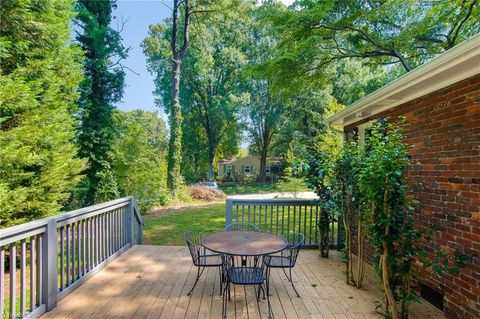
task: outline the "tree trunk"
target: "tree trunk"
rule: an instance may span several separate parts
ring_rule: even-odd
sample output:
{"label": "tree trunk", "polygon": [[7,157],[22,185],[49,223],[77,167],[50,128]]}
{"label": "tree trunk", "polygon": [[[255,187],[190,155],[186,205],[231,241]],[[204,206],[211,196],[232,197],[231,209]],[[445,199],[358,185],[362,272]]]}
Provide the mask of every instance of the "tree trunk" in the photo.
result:
{"label": "tree trunk", "polygon": [[208,152],[207,150],[208,156],[208,174],[207,178],[209,182],[214,180],[214,162],[217,145],[215,141],[215,137],[211,131],[207,129],[206,134],[207,132],[208,140]]}
{"label": "tree trunk", "polygon": [[209,155],[208,172],[208,181],[213,181],[214,179],[214,159],[213,155],[211,158]]}
{"label": "tree trunk", "polygon": [[350,274],[351,254],[350,231],[350,225],[348,219],[349,217],[348,210],[349,209],[345,210],[343,216],[344,232],[345,246],[346,266],[346,283],[350,285]]}
{"label": "tree trunk", "polygon": [[357,273],[357,277],[356,286],[359,290],[362,286],[362,284],[364,277],[364,253],[365,249],[364,238],[364,232],[362,223],[363,223],[362,219],[359,212],[358,216],[357,235],[358,254]]}
{"label": "tree trunk", "polygon": [[266,182],[266,169],[267,157],[267,153],[266,149],[265,149],[260,152],[260,170],[259,175],[257,179],[260,182]]}
{"label": "tree trunk", "polygon": [[182,117],[179,97],[180,89],[180,81],[181,59],[179,55],[175,53],[173,61],[172,88],[172,102],[170,114],[170,134],[169,145],[168,170],[167,185],[172,192],[172,196],[175,198],[177,194],[176,194],[181,182],[181,170],[182,152],[181,148],[182,144]]}
{"label": "tree trunk", "polygon": [[172,32],[171,47],[173,60],[172,75],[171,99],[170,122],[170,131],[168,165],[167,185],[171,191],[174,199],[177,197],[177,192],[182,181],[181,173],[182,151],[182,116],[180,102],[180,76],[182,60],[187,50],[189,42],[190,9],[189,4],[189,0],[184,0],[183,4],[184,8],[184,17],[183,42],[179,50],[177,44],[178,17],[180,8],[179,0],[174,0],[172,14]]}
{"label": "tree trunk", "polygon": [[[389,280],[390,276],[390,267],[388,262],[389,254],[388,244],[386,240],[382,244],[383,249],[383,253],[381,257],[382,277],[383,285],[387,301],[387,309],[390,311],[392,319],[399,319],[399,315],[397,306],[393,292],[391,288]],[[388,236],[389,232],[389,228],[387,225],[385,233],[385,236]]]}
{"label": "tree trunk", "polygon": [[320,256],[323,258],[328,258],[329,256],[329,224],[330,224],[328,211],[327,210],[322,208],[321,211],[320,222],[318,223],[319,237],[319,244]]}

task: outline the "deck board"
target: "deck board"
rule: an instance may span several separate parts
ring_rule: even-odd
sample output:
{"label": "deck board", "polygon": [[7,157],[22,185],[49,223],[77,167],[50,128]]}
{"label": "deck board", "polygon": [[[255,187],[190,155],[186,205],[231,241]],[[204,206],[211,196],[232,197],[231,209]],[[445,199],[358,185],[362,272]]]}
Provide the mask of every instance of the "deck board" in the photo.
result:
{"label": "deck board", "polygon": [[[221,318],[222,299],[219,295],[219,275],[217,269],[209,269],[205,271],[191,297],[186,295],[192,286],[196,275],[196,268],[192,266],[191,258],[186,247],[175,247],[142,245],[134,246],[60,302],[56,308],[41,318]],[[301,298],[298,298],[281,270],[272,270],[270,297],[275,318],[319,318],[323,319],[336,318],[381,318],[374,310],[375,295],[365,289],[359,290],[344,284],[343,266],[336,254],[328,260],[319,258],[317,250],[302,250],[293,273],[293,279]],[[228,304],[228,318],[267,318],[267,301],[262,299],[257,303],[253,287],[232,286],[232,297]]]}

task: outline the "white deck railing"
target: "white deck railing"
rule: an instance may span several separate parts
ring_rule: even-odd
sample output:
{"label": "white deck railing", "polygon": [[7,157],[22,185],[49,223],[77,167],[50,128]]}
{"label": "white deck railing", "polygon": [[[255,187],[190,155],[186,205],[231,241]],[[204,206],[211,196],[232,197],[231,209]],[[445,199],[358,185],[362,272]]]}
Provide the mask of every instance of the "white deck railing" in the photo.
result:
{"label": "white deck railing", "polygon": [[55,307],[58,301],[64,297],[122,253],[135,244],[142,243],[143,221],[132,197],[127,197],[46,218],[0,230],[0,313],[3,318],[35,318]]}
{"label": "white deck railing", "polygon": [[[305,242],[304,247],[318,247],[319,240],[317,225],[321,217],[321,209],[318,199],[306,199],[276,198],[272,199],[258,198],[237,197],[235,198],[227,198],[226,203],[226,225],[231,224],[233,222],[242,222],[255,224],[263,231],[280,235],[285,235],[289,233],[297,232],[305,234]],[[329,221],[329,240],[332,247],[336,247],[339,240],[338,235],[338,225],[337,220],[333,219]]]}

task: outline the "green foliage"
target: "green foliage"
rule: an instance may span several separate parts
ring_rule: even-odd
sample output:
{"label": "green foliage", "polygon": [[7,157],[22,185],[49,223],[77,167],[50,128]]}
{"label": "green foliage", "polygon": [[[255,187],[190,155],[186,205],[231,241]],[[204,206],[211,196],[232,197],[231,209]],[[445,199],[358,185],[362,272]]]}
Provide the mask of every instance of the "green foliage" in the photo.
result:
{"label": "green foliage", "polygon": [[75,132],[76,122],[73,115],[76,111],[77,87],[81,80],[80,63],[81,54],[78,48],[68,45],[70,30],[69,22],[73,15],[72,2],[64,0],[24,1],[6,0],[1,3],[2,19],[0,26],[0,201],[0,228],[58,213],[66,203],[73,187],[78,184],[81,172],[84,168],[84,161],[76,158],[77,150],[73,142]]}
{"label": "green foliage", "polygon": [[414,227],[413,214],[414,210],[408,197],[408,185],[404,184],[403,173],[409,165],[408,148],[403,142],[403,127],[394,125],[388,122],[374,124],[367,141],[368,151],[364,159],[359,178],[359,185],[363,199],[366,203],[367,212],[370,216],[368,226],[369,237],[380,259],[377,265],[385,292],[387,305],[386,312],[394,318],[398,318],[399,313],[397,301],[406,304],[414,299],[415,293],[410,285],[412,277],[415,251],[415,242],[420,239],[420,234]]}
{"label": "green foliage", "polygon": [[268,25],[262,24],[255,20],[251,25],[247,42],[247,48],[246,52],[247,62],[243,68],[242,89],[244,92],[239,99],[241,118],[242,123],[249,140],[252,153],[260,157],[260,169],[258,177],[259,182],[266,182],[266,165],[267,157],[271,155],[282,143],[288,142],[279,137],[285,123],[288,123],[286,116],[287,107],[280,97],[271,92],[270,83],[265,77],[262,71],[262,66],[273,55],[272,48],[277,40]]}
{"label": "green foliage", "polygon": [[[213,11],[204,15],[197,15],[190,33],[191,40],[189,49],[182,62],[182,75],[180,81],[181,114],[185,118],[184,125],[191,125],[195,127],[183,128],[184,134],[183,141],[197,142],[206,146],[206,154],[208,169],[208,179],[212,179],[214,171],[214,162],[219,150],[223,150],[224,155],[234,155],[238,151],[239,133],[235,111],[234,97],[237,93],[240,69],[245,60],[243,51],[248,25],[247,4],[237,0],[226,0],[212,4],[208,9]],[[172,22],[168,20],[163,23],[150,26],[149,37],[144,40],[143,46],[147,59],[150,72],[155,76],[156,95],[159,97],[157,101],[166,111],[168,115],[172,111],[170,106],[172,79],[170,75],[172,69],[171,62],[170,42],[172,35]],[[205,158],[205,154],[196,147],[191,150],[184,146],[184,150],[188,152],[186,161],[193,159],[195,161]],[[201,167],[197,165],[193,168],[194,176],[200,173]]]}
{"label": "green foliage", "polygon": [[167,175],[167,165],[166,161],[167,149],[167,130],[164,121],[155,113],[136,110],[129,112],[115,111],[114,116],[114,121],[117,133],[114,141],[112,153],[114,159],[113,170],[120,194],[124,196],[130,195],[135,197],[137,203],[142,211],[147,211],[153,207],[167,204],[171,199],[166,185]]}
{"label": "green foliage", "polygon": [[[355,142],[344,143],[339,156],[336,160],[333,171],[335,176],[332,179],[332,197],[333,205],[342,216],[344,229],[344,258],[346,265],[346,280],[347,284],[354,284],[357,288],[361,288],[364,275],[364,259],[363,261],[365,246],[364,244],[365,240],[365,214],[363,210],[363,200],[360,194],[359,183],[358,179],[364,156],[362,148],[357,147]],[[352,232],[355,228],[357,233],[356,251],[357,255],[357,264],[356,279],[353,270]]]}
{"label": "green foliage", "polygon": [[112,11],[115,7],[115,0],[92,1],[88,0],[79,0],[77,4],[77,14],[76,21],[78,25],[79,32],[76,38],[85,55],[83,70],[85,78],[80,87],[81,125],[78,140],[80,147],[80,155],[88,160],[88,165],[85,171],[86,179],[83,185],[82,204],[87,205],[115,198],[118,193],[111,169],[112,163],[111,150],[115,134],[113,119],[114,104],[120,100],[123,94],[125,73],[118,61],[126,58],[127,50],[122,46],[119,32],[114,30],[110,26],[112,19]]}
{"label": "green foliage", "polygon": [[[270,62],[266,70],[276,89],[288,95],[300,91],[307,91],[327,85],[333,80],[332,86],[338,86],[336,81],[339,66],[359,70],[353,82],[358,82],[369,91],[378,87],[383,81],[384,71],[378,73],[376,67],[370,71],[368,64],[389,65],[389,70],[397,76],[418,66],[480,31],[480,3],[476,0],[430,1],[414,0],[382,1],[358,0],[324,1],[298,0],[290,9],[276,4],[269,4],[264,15],[267,21],[271,22],[282,40],[277,46],[277,54]],[[347,100],[341,86],[346,83],[341,80],[339,89],[334,89],[334,95],[343,103]],[[350,59],[362,60],[363,65],[350,65]]]}
{"label": "green foliage", "polygon": [[[404,177],[404,173],[409,165],[408,148],[403,141],[404,121],[397,125],[392,124],[387,120],[383,123],[376,123],[370,130],[365,152],[359,173],[358,186],[360,190],[360,195],[368,215],[367,227],[370,240],[380,259],[377,265],[377,269],[381,277],[387,299],[386,313],[393,318],[408,318],[408,303],[417,301],[416,291],[411,287],[412,280],[417,278],[417,274],[413,266],[416,260],[420,261],[426,267],[431,267],[434,272],[440,274],[444,272],[457,273],[460,268],[465,266],[466,256],[456,251],[452,258],[447,250],[436,250],[433,256],[427,256],[421,247],[421,243],[435,230],[427,231],[417,228],[414,222],[414,201]],[[401,304],[401,310],[398,309],[397,303]]]}

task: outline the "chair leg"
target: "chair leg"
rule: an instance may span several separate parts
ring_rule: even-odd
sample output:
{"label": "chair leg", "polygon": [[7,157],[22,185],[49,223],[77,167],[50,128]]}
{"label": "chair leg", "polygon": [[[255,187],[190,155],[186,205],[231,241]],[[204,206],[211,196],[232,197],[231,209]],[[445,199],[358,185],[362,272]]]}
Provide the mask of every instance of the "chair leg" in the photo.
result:
{"label": "chair leg", "polygon": [[270,287],[270,282],[271,268],[269,267],[267,267],[266,280],[266,291],[267,295],[270,295],[270,291],[269,293]]}
{"label": "chair leg", "polygon": [[194,285],[193,286],[190,291],[189,291],[187,295],[190,296],[192,293],[195,287],[198,282],[200,277],[204,270],[204,267],[197,267],[197,274]]}
{"label": "chair leg", "polygon": [[[270,302],[268,293],[267,295],[266,299],[267,297],[268,313],[268,318],[271,319],[275,317],[273,317],[273,313],[272,311]],[[267,290],[267,287],[266,288]]]}
{"label": "chair leg", "polygon": [[293,289],[294,289],[295,293],[296,293],[297,297],[301,297],[300,296],[295,287],[293,282],[292,275],[292,269],[290,266],[289,271],[290,275],[290,279],[289,279]]}
{"label": "chair leg", "polygon": [[285,270],[286,269],[282,267],[282,269],[285,275],[289,282],[290,280],[291,282],[291,279],[288,275]]}
{"label": "chair leg", "polygon": [[219,294],[222,295],[222,289],[224,281],[223,267],[219,267],[219,274],[220,278],[219,283],[220,281],[219,286]]}
{"label": "chair leg", "polygon": [[226,282],[224,287],[222,291],[222,318],[225,319],[228,317],[226,315],[227,311],[227,289],[229,289],[229,284],[230,283]]}

